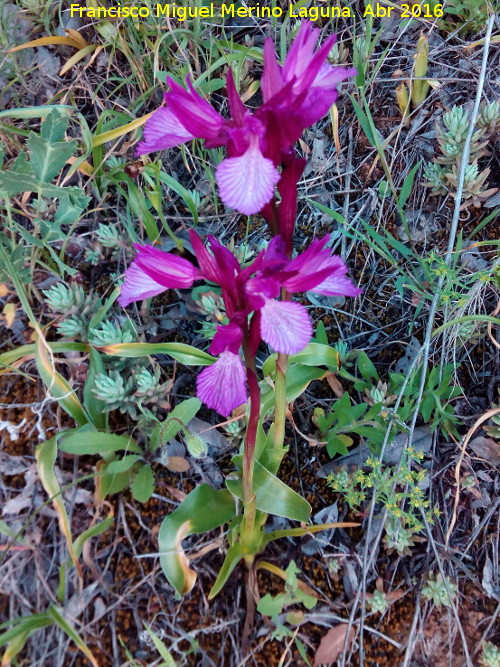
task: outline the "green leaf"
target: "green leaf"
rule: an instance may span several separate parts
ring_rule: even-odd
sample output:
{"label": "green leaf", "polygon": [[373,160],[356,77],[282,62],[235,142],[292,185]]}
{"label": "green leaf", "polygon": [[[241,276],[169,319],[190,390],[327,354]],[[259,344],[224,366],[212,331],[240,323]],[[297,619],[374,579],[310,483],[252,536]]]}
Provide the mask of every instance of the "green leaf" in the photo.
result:
{"label": "green leaf", "polygon": [[198,398],[194,397],[182,402],[173,409],[169,414],[166,420],[155,427],[152,433],[149,448],[153,453],[159,447],[173,439],[184,426],[185,426],[195,417],[201,406],[201,402]]}
{"label": "green leaf", "polygon": [[126,472],[130,470],[134,466],[136,462],[140,460],[140,455],[135,454],[133,455],[127,455],[122,458],[111,461],[107,464],[107,471],[111,474],[118,474]]}
{"label": "green leaf", "polygon": [[155,482],[153,472],[150,465],[143,465],[139,470],[132,483],[131,490],[135,499],[142,503],[148,502],[154,492]]}
{"label": "green leaf", "polygon": [[55,370],[54,360],[49,352],[50,349],[45,340],[38,336],[35,345],[35,354],[37,369],[49,393],[56,399],[64,409],[79,425],[83,425],[89,422],[90,417],[86,412],[75,392],[66,379]]}
{"label": "green leaf", "polygon": [[[52,625],[53,619],[46,613],[40,613],[27,616],[15,618],[10,621],[12,627],[0,635],[0,648],[11,642],[21,635],[26,635],[27,637],[34,632],[39,629]],[[15,657],[16,653],[12,653],[11,657]],[[21,650],[22,646],[18,649]]]}
{"label": "green leaf", "polygon": [[133,469],[120,473],[108,472],[109,463],[101,462],[99,470],[99,478],[96,484],[98,491],[98,496],[101,501],[109,495],[113,495],[121,492],[128,486],[132,478],[133,473]]}
{"label": "green leaf", "polygon": [[[307,501],[265,468],[259,461],[254,461],[253,488],[256,498],[256,508],[266,513],[283,517],[302,522],[307,522],[311,512],[311,506]],[[227,488],[236,496],[242,500],[243,494],[242,481],[241,480],[226,480]],[[233,461],[241,467],[240,457],[234,457]]]}
{"label": "green leaf", "polygon": [[189,566],[189,562],[182,548],[182,540],[189,535],[207,532],[228,522],[235,516],[236,510],[234,498],[228,490],[216,490],[208,485],[204,484],[195,488],[172,513],[166,516],[161,525],[158,538],[159,543],[160,563],[166,577],[179,594],[183,595],[192,589],[196,580],[196,574]]}
{"label": "green leaf", "polygon": [[145,623],[145,627],[153,642],[157,650],[164,661],[160,667],[177,667],[176,663],[170,652],[168,650],[163,642],[149,626]]}
{"label": "green leaf", "polygon": [[209,600],[213,599],[221,590],[227,581],[230,575],[236,566],[244,557],[245,553],[241,544],[236,543],[228,549],[222,566],[215,582],[208,596]]}
{"label": "green leaf", "polygon": [[75,552],[79,558],[80,557],[83,549],[84,544],[90,539],[98,536],[106,532],[112,525],[114,520],[114,516],[110,516],[87,529],[76,538],[74,544]]}
{"label": "green leaf", "polygon": [[380,379],[375,367],[367,355],[364,351],[359,351],[357,354],[357,358],[358,368],[361,374],[367,383],[372,379],[378,382]]}
{"label": "green leaf", "polygon": [[328,345],[328,338],[326,330],[324,323],[320,320],[317,324],[314,337],[313,342],[321,344]]}
{"label": "green leaf", "polygon": [[196,227],[198,223],[198,210],[190,192],[175,179],[164,171],[160,171],[159,176],[160,180],[164,183],[180,196],[188,208],[193,218],[193,223]]}
{"label": "green leaf", "polygon": [[348,93],[352,103],[358,120],[360,125],[369,141],[372,147],[377,147],[377,141],[373,133],[368,117],[354,98],[353,96]]}
{"label": "green leaf", "polygon": [[354,443],[353,439],[346,435],[342,434],[337,435],[333,434],[328,437],[326,448],[329,456],[333,458],[336,454],[340,454],[344,455],[348,454],[348,447]]}
{"label": "green leaf", "polygon": [[88,372],[83,391],[84,401],[84,405],[88,412],[96,428],[102,430],[106,430],[108,423],[108,413],[104,411],[105,406],[105,402],[97,398],[94,392],[96,376],[105,373],[104,363],[100,354],[96,349],[90,347],[89,358]]}
{"label": "green leaf", "polygon": [[208,354],[192,346],[181,343],[159,343],[155,344],[141,343],[122,343],[113,345],[105,346],[100,347],[101,351],[110,356],[117,356],[131,358],[143,357],[158,354],[164,354],[169,356],[186,365],[210,365],[215,362],[215,358]]}
{"label": "green leaf", "polygon": [[[5,366],[11,366],[24,357],[34,356],[35,350],[35,344],[28,344],[0,354],[0,367]],[[73,351],[84,352],[88,352],[89,348],[87,344],[72,342],[46,342],[46,344],[52,352],[68,352]]]}
{"label": "green leaf", "polygon": [[405,179],[399,195],[398,202],[399,209],[403,209],[408,199],[411,194],[416,173],[420,166],[421,162],[420,160],[412,169]]}
{"label": "green leaf", "polygon": [[54,468],[58,450],[57,445],[56,436],[35,447],[35,455],[38,473],[42,486],[52,502],[56,511],[59,523],[59,527],[66,540],[67,545],[71,558],[80,577],[83,578],[83,573],[76,554],[74,548],[70,522],[62,497],[62,490],[58,479],[55,473]]}
{"label": "green leaf", "polygon": [[62,435],[59,440],[59,449],[67,453],[82,455],[101,455],[107,452],[114,452],[123,450],[133,452],[139,454],[143,453],[141,448],[131,437],[102,432],[94,430],[79,430]]}
{"label": "green leaf", "polygon": [[379,194],[381,198],[385,198],[389,197],[391,193],[390,190],[388,182],[384,179],[383,179],[378,183],[378,188]]}
{"label": "green leaf", "polygon": [[48,610],[48,614],[53,620],[80,649],[91,663],[93,667],[99,667],[99,663],[89,648],[70,622],[66,618],[62,609],[53,605],[51,605]]}
{"label": "green leaf", "polygon": [[282,613],[283,609],[287,602],[289,596],[283,593],[273,596],[268,592],[264,597],[261,598],[257,606],[257,610],[263,615],[273,618],[277,618]]}
{"label": "green leaf", "polygon": [[59,173],[66,163],[69,158],[72,157],[76,150],[77,144],[76,140],[52,143],[32,132],[31,132],[26,142],[30,155],[30,162],[35,177],[43,183],[49,182]]}
{"label": "green leaf", "polygon": [[[323,378],[326,373],[324,370],[299,364],[292,364],[288,369],[286,379],[286,393],[287,401],[290,402],[294,400],[303,393],[308,386],[313,380]],[[274,406],[274,389],[264,382],[261,385],[261,416],[264,417]]]}
{"label": "green leaf", "polygon": [[79,201],[74,203],[70,195],[66,193],[60,197],[59,204],[54,217],[54,223],[58,225],[66,224],[66,225],[75,223],[79,220],[83,212],[87,207],[91,197],[80,197]]}
{"label": "green leaf", "polygon": [[41,125],[40,131],[41,137],[51,143],[55,143],[62,140],[68,127],[69,121],[66,115],[65,117],[54,108],[43,121]]}
{"label": "green leaf", "polygon": [[[289,357],[290,363],[299,364],[312,367],[325,366],[332,372],[336,372],[339,368],[340,364],[338,351],[333,347],[327,344],[317,343],[310,343],[299,353]],[[274,377],[275,373],[277,354],[272,354],[265,362],[262,367],[263,375],[267,376]]]}
{"label": "green leaf", "polygon": [[435,405],[435,402],[433,394],[428,394],[422,402],[420,408],[420,412],[425,423],[429,422],[433,409]]}
{"label": "green leaf", "polygon": [[267,448],[266,448],[261,457],[258,457],[259,462],[270,472],[275,475],[278,471],[281,463],[288,451],[288,447],[274,447],[271,440]]}

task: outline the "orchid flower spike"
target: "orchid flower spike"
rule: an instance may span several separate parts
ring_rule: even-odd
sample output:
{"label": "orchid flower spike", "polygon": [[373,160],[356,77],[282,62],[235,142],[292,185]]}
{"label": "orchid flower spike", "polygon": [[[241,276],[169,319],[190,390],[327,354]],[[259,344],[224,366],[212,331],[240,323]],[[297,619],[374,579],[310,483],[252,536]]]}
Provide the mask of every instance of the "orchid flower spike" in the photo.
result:
{"label": "orchid flower spike", "polygon": [[286,256],[284,240],[279,236],[274,237],[269,244],[248,266],[241,266],[235,256],[214,238],[209,235],[207,247],[193,229],[189,233],[198,266],[179,256],[145,245],[135,245],[136,253],[135,259],[127,269],[118,301],[124,308],[133,302],[154,296],[168,289],[191,287],[195,281],[203,280],[220,285],[229,323],[219,326],[209,349],[210,353],[219,357],[215,363],[200,372],[197,383],[197,394],[201,401],[224,416],[228,416],[234,408],[246,401],[247,395],[244,367],[240,357],[240,351],[244,340],[256,349],[261,339],[277,352],[293,355],[301,351],[311,341],[312,325],[306,308],[298,302],[277,300],[282,288],[291,293],[309,291],[325,295],[357,296],[363,291],[356,287],[347,276],[347,267],[341,257],[333,255],[326,245],[328,238],[313,241],[308,249],[291,260]]}
{"label": "orchid flower spike", "polygon": [[357,70],[331,66],[325,61],[336,38],[333,34],[315,51],[320,31],[308,21],[302,23],[283,66],[278,64],[271,39],[267,39],[264,50],[264,70],[262,79],[263,103],[253,114],[245,107],[237,93],[231,70],[227,74],[227,90],[231,119],[224,118],[196,91],[188,77],[185,88],[169,77],[167,81],[169,89],[165,94],[165,105],[158,109],[145,124],[143,140],[136,146],[138,155],[166,149],[183,144],[194,138],[204,139],[206,148],[227,147],[227,157],[218,166],[216,176],[222,201],[229,207],[248,215],[258,213],[274,199],[275,187],[283,178],[285,194],[290,181],[295,189],[303,169],[303,163],[294,166],[293,173],[285,179],[284,171],[294,158],[293,145],[305,129],[322,118],[337,98],[337,87],[340,82],[355,74]]}

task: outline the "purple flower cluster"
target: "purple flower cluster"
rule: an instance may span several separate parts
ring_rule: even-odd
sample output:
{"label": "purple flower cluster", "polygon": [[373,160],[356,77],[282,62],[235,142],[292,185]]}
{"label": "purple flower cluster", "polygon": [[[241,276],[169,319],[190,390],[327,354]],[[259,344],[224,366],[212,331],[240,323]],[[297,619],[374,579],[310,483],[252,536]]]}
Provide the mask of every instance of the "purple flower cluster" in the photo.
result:
{"label": "purple flower cluster", "polygon": [[300,303],[276,300],[283,288],[289,293],[309,291],[324,295],[357,296],[361,291],[347,277],[347,267],[339,256],[332,255],[326,246],[327,238],[313,241],[307,250],[290,260],[287,256],[283,239],[279,236],[274,237],[265,251],[261,252],[250,265],[242,267],[234,255],[210,235],[207,248],[194,230],[190,230],[190,239],[198,263],[198,267],[186,259],[150,246],[136,245],[137,254],[126,272],[118,302],[124,307],[135,301],[150,297],[172,288],[189,288],[199,279],[220,285],[229,323],[218,327],[210,348],[210,353],[220,358],[198,375],[197,396],[209,407],[226,416],[236,407],[247,400],[245,370],[239,354],[242,345],[251,345],[254,354],[261,339],[269,344],[275,351],[287,354],[296,354],[308,344],[312,335],[312,325],[306,309]]}
{"label": "purple flower cluster", "polygon": [[326,61],[329,52],[336,39],[335,35],[328,37],[316,52],[315,47],[320,32],[308,21],[302,24],[282,67],[277,61],[272,40],[266,40],[264,51],[264,68],[261,84],[263,103],[253,114],[245,107],[237,93],[231,71],[227,74],[227,91],[231,119],[225,119],[205,100],[197,93],[189,79],[186,89],[171,78],[167,79],[169,90],[165,95],[166,105],[157,110],[145,125],[143,141],[138,145],[138,155],[178,146],[194,138],[204,139],[206,148],[226,146],[228,157],[219,164],[216,175],[222,201],[229,207],[248,215],[263,211],[266,219],[273,218],[273,211],[264,209],[272,204],[277,183],[281,198],[289,203],[279,211],[279,230],[290,252],[291,248],[290,225],[292,232],[295,219],[296,186],[306,162],[295,158],[292,147],[304,130],[322,118],[337,98],[337,84],[356,73],[354,68],[331,67]]}

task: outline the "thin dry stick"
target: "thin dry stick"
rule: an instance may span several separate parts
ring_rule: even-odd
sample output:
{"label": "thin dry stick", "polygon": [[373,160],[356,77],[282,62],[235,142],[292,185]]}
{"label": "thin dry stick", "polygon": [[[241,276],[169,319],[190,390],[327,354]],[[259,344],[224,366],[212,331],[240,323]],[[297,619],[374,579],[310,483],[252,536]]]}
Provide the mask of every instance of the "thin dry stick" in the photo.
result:
{"label": "thin dry stick", "polygon": [[477,420],[469,430],[466,435],[462,444],[459,457],[455,469],[456,490],[455,495],[453,512],[449,527],[446,535],[445,546],[448,546],[449,540],[457,519],[457,512],[460,495],[460,472],[461,466],[466,450],[468,444],[472,436],[479,426],[490,418],[500,413],[500,408],[496,408],[488,411]]}

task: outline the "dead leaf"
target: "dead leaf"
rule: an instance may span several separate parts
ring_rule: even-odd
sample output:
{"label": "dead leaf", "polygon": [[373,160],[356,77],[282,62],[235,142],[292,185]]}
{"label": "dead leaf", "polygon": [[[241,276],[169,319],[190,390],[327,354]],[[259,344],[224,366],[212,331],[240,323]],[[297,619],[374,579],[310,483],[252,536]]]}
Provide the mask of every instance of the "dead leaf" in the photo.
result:
{"label": "dead leaf", "polygon": [[330,664],[335,662],[343,650],[345,644],[346,651],[350,648],[356,633],[352,626],[347,636],[347,631],[349,627],[345,622],[330,629],[327,633],[321,640],[320,644],[316,653],[314,663],[315,667],[324,664]]}
{"label": "dead leaf", "polygon": [[190,464],[184,457],[178,456],[169,456],[166,466],[171,471],[180,473],[185,472],[190,468]]}
{"label": "dead leaf", "polygon": [[344,388],[334,373],[327,373],[326,379],[329,385],[337,398],[342,398],[345,392]]}
{"label": "dead leaf", "polygon": [[233,446],[227,437],[223,435],[209,423],[195,417],[187,424],[187,427],[191,433],[200,437],[204,443],[219,450],[222,450]]}
{"label": "dead leaf", "polygon": [[500,586],[495,580],[493,563],[487,555],[485,562],[484,568],[483,569],[482,586],[488,597],[495,599],[500,602]]}
{"label": "dead leaf", "polygon": [[[0,452],[0,472],[6,476],[15,476],[25,472],[33,465],[33,461],[27,458],[28,457],[13,456],[5,452]],[[0,430],[1,428],[2,422],[0,422]]]}
{"label": "dead leaf", "polygon": [[16,312],[16,308],[13,303],[9,303],[4,306],[2,314],[8,328],[12,328],[14,321]]}
{"label": "dead leaf", "polygon": [[8,295],[9,294],[9,290],[6,284],[2,283],[0,283],[0,298],[2,298]]}
{"label": "dead leaf", "polygon": [[469,446],[474,452],[478,456],[485,459],[495,465],[500,465],[500,442],[484,436],[479,436],[470,442]]}

